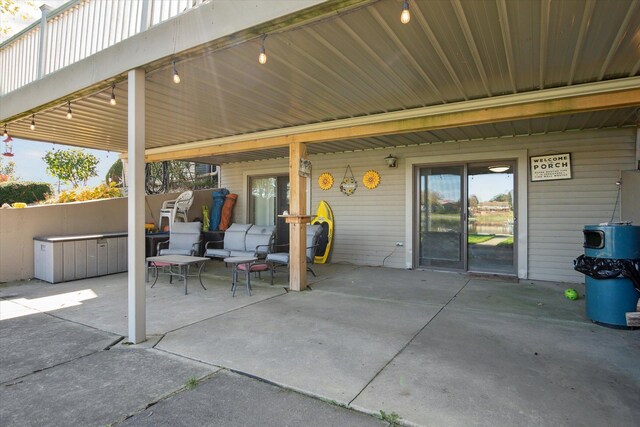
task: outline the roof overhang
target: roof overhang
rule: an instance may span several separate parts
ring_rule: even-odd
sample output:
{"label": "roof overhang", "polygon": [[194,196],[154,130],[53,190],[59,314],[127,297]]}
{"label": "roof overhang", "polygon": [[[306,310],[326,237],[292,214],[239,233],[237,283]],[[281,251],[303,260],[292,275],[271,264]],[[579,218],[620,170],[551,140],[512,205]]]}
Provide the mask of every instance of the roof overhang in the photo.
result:
{"label": "roof overhang", "polygon": [[[58,72],[30,86],[0,98],[0,116],[10,119],[9,132],[16,137],[121,152],[127,151],[127,94],[126,70],[139,67],[146,70],[146,160],[197,158],[216,163],[288,156],[286,146],[291,140],[309,143],[309,153],[348,151],[435,142],[481,139],[581,129],[636,126],[640,64],[640,9],[632,2],[606,2],[472,1],[411,2],[412,20],[407,26],[399,22],[400,3],[394,0],[274,2],[294,5],[289,11],[262,12],[260,22],[212,6],[239,2],[211,2],[210,9],[198,8]],[[263,34],[269,59],[262,67],[256,60]],[[178,85],[173,84],[171,63],[175,58],[183,81]],[[117,108],[108,104],[112,83],[116,83]],[[66,101],[71,101],[75,116],[70,122],[65,117]],[[78,69],[95,75],[95,82],[77,76]],[[29,131],[31,113],[36,113],[37,130]],[[121,62],[117,68],[101,69],[104,64]],[[217,22],[223,27],[211,29],[209,22]],[[41,103],[40,90],[49,93]]]}
{"label": "roof overhang", "polygon": [[516,120],[522,120],[603,110],[640,106],[640,77],[623,79],[517,94],[379,114],[234,136],[150,149],[146,151],[145,161],[150,162],[218,156],[256,150],[266,150],[289,146],[293,141],[314,144],[364,138],[403,134]]}

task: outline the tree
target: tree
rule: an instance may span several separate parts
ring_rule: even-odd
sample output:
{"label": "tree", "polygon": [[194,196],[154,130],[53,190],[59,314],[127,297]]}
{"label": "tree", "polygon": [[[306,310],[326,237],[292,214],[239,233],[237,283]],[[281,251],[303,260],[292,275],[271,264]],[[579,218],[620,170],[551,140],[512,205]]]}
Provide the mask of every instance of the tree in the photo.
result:
{"label": "tree", "polygon": [[86,184],[89,178],[97,176],[97,165],[99,161],[97,157],[88,153],[81,149],[71,149],[67,150],[54,150],[48,151],[42,159],[47,163],[47,173],[63,182],[71,183],[74,188],[78,187]]}
{"label": "tree", "polygon": [[179,191],[210,188],[216,188],[218,180],[216,176],[207,170],[210,165],[199,164],[188,161],[174,160],[150,163],[145,164],[145,186],[147,194],[156,194],[165,193],[173,191]]}
{"label": "tree", "polygon": [[3,159],[0,158],[0,182],[11,181],[19,180],[18,179],[15,174],[15,162],[9,160],[6,165],[3,163]]}
{"label": "tree", "polygon": [[[0,0],[0,15],[6,15],[4,16],[13,15],[19,15],[22,20],[26,20],[30,17],[20,12],[21,7],[17,4],[15,0]],[[9,20],[2,19],[2,23],[0,26],[0,35],[6,35],[13,29],[5,24]],[[26,1],[22,0],[22,4],[30,6],[34,6],[34,2],[28,0]]]}
{"label": "tree", "polygon": [[117,187],[122,187],[123,183],[123,164],[121,159],[117,159],[112,165],[105,176],[105,180],[106,184],[115,183]]}
{"label": "tree", "polygon": [[477,208],[479,204],[479,200],[477,196],[474,194],[473,194],[469,196],[469,207],[473,209]]}
{"label": "tree", "polygon": [[511,191],[505,193],[499,194],[493,197],[490,201],[493,202],[507,202],[509,207],[512,207],[513,203],[513,199]]}

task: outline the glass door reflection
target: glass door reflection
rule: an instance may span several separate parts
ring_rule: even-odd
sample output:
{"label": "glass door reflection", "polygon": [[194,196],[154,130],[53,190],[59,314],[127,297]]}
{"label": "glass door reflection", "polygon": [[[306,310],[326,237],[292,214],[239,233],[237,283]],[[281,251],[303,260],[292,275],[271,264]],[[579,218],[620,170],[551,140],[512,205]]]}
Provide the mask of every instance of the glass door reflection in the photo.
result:
{"label": "glass door reflection", "polygon": [[289,176],[270,176],[268,177],[250,177],[250,192],[251,196],[249,204],[250,212],[250,223],[258,225],[276,225],[276,235],[275,242],[284,252],[289,242],[289,227],[283,218],[279,218],[277,214],[289,209]]}
{"label": "glass door reflection", "polygon": [[514,222],[515,222],[514,207],[514,164],[508,162],[500,165],[484,164],[468,164],[468,222],[467,245],[468,270],[472,271],[498,273],[515,273]]}
{"label": "glass door reflection", "polygon": [[419,172],[420,193],[419,232],[419,262],[420,266],[439,267],[457,269],[464,269],[464,233],[463,200],[464,166],[450,166],[421,168]]}

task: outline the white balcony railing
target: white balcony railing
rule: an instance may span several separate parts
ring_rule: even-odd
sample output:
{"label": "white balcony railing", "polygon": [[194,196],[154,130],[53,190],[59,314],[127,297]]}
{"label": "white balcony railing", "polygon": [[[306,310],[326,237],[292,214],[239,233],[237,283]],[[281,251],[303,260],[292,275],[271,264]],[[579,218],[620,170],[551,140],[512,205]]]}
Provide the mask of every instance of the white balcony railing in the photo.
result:
{"label": "white balcony railing", "polygon": [[184,12],[209,0],[72,0],[54,11],[42,6],[43,18],[4,42],[0,46],[0,95],[4,95],[36,80],[96,53],[168,19]]}

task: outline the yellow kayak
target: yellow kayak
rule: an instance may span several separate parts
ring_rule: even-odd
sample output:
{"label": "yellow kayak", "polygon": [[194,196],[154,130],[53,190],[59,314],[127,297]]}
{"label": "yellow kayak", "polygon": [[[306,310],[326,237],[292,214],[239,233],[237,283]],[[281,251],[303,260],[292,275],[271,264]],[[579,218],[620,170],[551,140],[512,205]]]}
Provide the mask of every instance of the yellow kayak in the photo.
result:
{"label": "yellow kayak", "polygon": [[331,249],[334,226],[334,219],[332,211],[328,203],[323,200],[321,200],[318,206],[315,218],[311,222],[311,224],[320,224],[322,227],[322,231],[318,241],[318,247],[316,250],[316,254],[314,262],[318,264],[323,264],[327,261]]}

